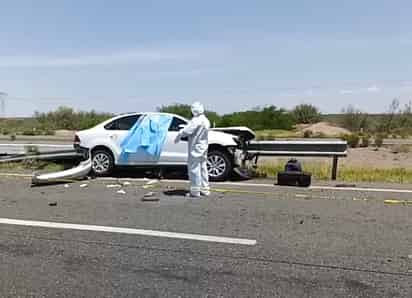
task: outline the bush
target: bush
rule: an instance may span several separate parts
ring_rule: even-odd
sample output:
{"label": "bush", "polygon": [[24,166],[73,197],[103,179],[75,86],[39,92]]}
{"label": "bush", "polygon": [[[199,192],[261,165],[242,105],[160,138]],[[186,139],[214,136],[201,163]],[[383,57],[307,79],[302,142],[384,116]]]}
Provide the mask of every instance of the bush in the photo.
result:
{"label": "bush", "polygon": [[292,112],[296,122],[299,123],[307,124],[314,123],[320,121],[321,117],[321,115],[317,107],[314,106],[309,104],[302,104],[295,107]]}
{"label": "bush", "polygon": [[351,134],[347,134],[343,136],[342,137],[343,140],[347,142],[349,147],[354,148],[358,147],[360,139],[359,135],[355,133]]}
{"label": "bush", "polygon": [[362,130],[367,130],[370,122],[367,114],[365,114],[360,111],[356,109],[352,106],[348,106],[347,108],[343,110],[343,116],[341,125],[352,132],[358,132]]}
{"label": "bush", "polygon": [[5,128],[1,129],[0,133],[1,132],[0,134],[3,135],[9,135],[10,133],[10,131],[8,129]]}
{"label": "bush", "polygon": [[311,138],[313,136],[313,132],[310,130],[305,130],[303,134],[303,137],[306,138]]}
{"label": "bush", "polygon": [[35,113],[36,126],[43,131],[50,131],[59,129],[74,130],[81,130],[90,128],[112,117],[113,115],[109,113],[98,113],[94,111],[88,112],[78,111],[80,112],[75,112],[72,108],[64,107],[60,107],[55,111],[44,113]]}
{"label": "bush", "polygon": [[368,135],[363,135],[361,139],[361,142],[360,147],[366,148],[369,147],[370,143],[370,136]]}
{"label": "bush", "polygon": [[380,148],[381,146],[382,148],[384,137],[384,135],[380,134],[378,134],[375,138],[374,142],[376,147]]}
{"label": "bush", "polygon": [[35,136],[36,134],[37,133],[33,130],[26,130],[22,132],[22,135],[27,136]]}
{"label": "bush", "polygon": [[44,135],[49,136],[55,135],[55,131],[53,130],[45,130],[43,133]]}

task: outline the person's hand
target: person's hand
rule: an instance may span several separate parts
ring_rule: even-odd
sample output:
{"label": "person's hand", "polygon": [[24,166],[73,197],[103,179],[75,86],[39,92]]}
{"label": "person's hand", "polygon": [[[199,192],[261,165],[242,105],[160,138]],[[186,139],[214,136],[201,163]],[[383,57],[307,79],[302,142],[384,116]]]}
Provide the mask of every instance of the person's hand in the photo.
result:
{"label": "person's hand", "polygon": [[181,139],[180,133],[179,135],[178,133],[174,141],[175,144],[179,143],[179,142]]}

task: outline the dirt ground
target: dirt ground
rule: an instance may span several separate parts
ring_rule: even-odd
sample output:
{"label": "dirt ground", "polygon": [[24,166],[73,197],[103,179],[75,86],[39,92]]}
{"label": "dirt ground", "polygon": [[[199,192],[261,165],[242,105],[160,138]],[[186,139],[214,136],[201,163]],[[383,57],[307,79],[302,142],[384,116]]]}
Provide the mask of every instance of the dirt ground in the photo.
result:
{"label": "dirt ground", "polygon": [[[348,157],[339,159],[339,165],[342,165],[355,168],[366,168],[364,167],[385,169],[394,168],[412,168],[412,152],[404,153],[393,153],[393,149],[387,148],[381,148],[377,151],[373,148],[357,148],[348,150]],[[331,164],[331,159],[325,158],[298,158],[303,161],[325,163]],[[265,158],[260,158],[259,163],[283,161],[286,159],[284,158],[276,158],[269,157]]]}

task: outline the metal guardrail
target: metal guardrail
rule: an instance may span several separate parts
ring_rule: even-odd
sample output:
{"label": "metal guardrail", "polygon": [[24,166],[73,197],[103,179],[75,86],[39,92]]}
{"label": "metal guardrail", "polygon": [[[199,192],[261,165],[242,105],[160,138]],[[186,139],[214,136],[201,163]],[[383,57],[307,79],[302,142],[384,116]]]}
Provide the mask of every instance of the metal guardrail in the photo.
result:
{"label": "metal guardrail", "polygon": [[52,161],[67,160],[71,160],[84,157],[83,156],[83,155],[73,150],[67,150],[63,151],[58,151],[41,153],[33,154],[22,154],[4,155],[0,156],[0,163],[15,162],[27,160],[47,160]]}
{"label": "metal guardrail", "polygon": [[343,141],[332,140],[328,141],[324,140],[325,141],[252,141],[248,143],[247,152],[256,157],[256,164],[259,156],[276,156],[309,157],[329,157],[333,158],[332,171],[332,180],[336,180],[338,167],[338,157],[347,157],[347,142]]}

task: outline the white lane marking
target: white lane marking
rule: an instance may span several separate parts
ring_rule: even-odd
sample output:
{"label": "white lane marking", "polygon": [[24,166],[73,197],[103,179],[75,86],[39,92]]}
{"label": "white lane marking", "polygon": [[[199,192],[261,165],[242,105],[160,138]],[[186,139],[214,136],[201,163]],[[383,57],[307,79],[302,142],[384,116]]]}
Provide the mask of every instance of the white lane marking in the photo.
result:
{"label": "white lane marking", "polygon": [[92,225],[76,224],[53,222],[22,220],[4,218],[0,218],[0,224],[37,227],[60,229],[78,230],[87,231],[93,231],[115,233],[138,235],[146,236],[170,238],[211,242],[244,245],[250,245],[248,246],[256,245],[256,240],[237,238],[213,236],[196,234],[191,234],[170,232],[138,229],[103,226]]}
{"label": "white lane marking", "polygon": [[35,144],[37,143],[32,144],[18,143],[8,144],[0,143],[0,147],[22,147],[27,146],[44,147],[56,147],[73,148],[73,145],[67,144],[66,145],[62,144]]}

